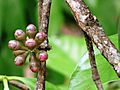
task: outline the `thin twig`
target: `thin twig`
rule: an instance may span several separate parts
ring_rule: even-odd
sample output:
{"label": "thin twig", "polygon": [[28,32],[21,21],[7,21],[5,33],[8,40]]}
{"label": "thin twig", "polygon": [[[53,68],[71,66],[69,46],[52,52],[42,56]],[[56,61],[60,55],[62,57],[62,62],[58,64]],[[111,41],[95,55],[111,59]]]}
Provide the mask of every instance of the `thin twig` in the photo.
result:
{"label": "thin twig", "polygon": [[22,90],[29,90],[29,88],[25,85],[17,81],[12,80],[8,82],[10,83],[10,84]]}
{"label": "thin twig", "polygon": [[[48,30],[49,20],[50,11],[51,1],[49,0],[38,0],[38,21],[39,31],[46,32],[44,33],[48,34]],[[36,90],[45,90],[45,85],[46,71],[46,62],[40,62],[40,67],[39,68],[37,80],[36,85]],[[46,52],[46,47],[50,46],[48,44],[48,40],[48,39],[44,41],[46,41],[43,46],[46,46],[44,47],[45,49]]]}
{"label": "thin twig", "polygon": [[98,21],[95,16],[93,16],[86,5],[83,1],[84,0],[66,0],[71,9],[78,24],[80,28],[82,28],[83,31],[87,33],[87,34],[92,40],[95,44],[102,54],[109,62],[113,67],[116,72],[119,77],[120,75],[120,54],[118,50],[117,50],[113,44],[109,39],[104,32],[102,27],[100,26]]}
{"label": "thin twig", "polygon": [[38,0],[38,18],[39,16],[38,20],[39,18],[38,23],[39,27],[39,31],[42,31],[46,33],[47,35],[48,31],[49,17],[50,13],[51,1],[52,0]]}
{"label": "thin twig", "polygon": [[94,51],[91,38],[84,32],[84,34],[86,42],[87,48],[89,52],[89,57],[92,71],[92,77],[98,89],[99,90],[103,90],[103,88],[100,78],[97,68],[95,60]]}
{"label": "thin twig", "polygon": [[40,66],[37,79],[36,86],[36,90],[45,90],[45,85],[46,71],[46,62],[42,62],[41,64],[40,62]]}

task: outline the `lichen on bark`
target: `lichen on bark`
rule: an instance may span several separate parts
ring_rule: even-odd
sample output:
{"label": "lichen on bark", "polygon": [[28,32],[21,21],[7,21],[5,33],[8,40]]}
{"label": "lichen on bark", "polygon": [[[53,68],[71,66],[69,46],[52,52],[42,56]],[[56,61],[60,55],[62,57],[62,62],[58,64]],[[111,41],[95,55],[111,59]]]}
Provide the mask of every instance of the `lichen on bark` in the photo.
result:
{"label": "lichen on bark", "polygon": [[114,45],[106,35],[104,32],[103,28],[102,27],[99,23],[99,22],[96,18],[90,11],[86,4],[82,1],[84,0],[66,0],[66,1],[70,7],[74,15],[75,19],[78,24],[80,28],[82,28],[83,31],[87,33],[88,37],[89,35],[90,37],[95,44],[102,54],[109,62],[113,67],[119,77],[120,75],[120,54],[119,52]]}

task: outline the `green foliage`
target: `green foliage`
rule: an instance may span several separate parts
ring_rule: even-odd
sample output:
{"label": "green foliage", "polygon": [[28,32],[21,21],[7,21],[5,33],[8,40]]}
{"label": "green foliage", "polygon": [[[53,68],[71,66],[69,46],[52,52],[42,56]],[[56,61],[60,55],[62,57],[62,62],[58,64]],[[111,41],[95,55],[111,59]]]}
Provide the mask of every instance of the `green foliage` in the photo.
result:
{"label": "green foliage", "polygon": [[[62,27],[68,23],[72,24],[74,23],[72,15],[64,0],[52,0],[52,4],[50,17],[49,34],[50,38],[49,39],[51,47],[52,45],[52,49],[49,53],[49,59],[47,62],[47,81],[46,90],[69,90],[67,89],[74,90],[96,90],[95,84],[92,80],[91,75],[91,71],[89,63],[85,41],[83,38],[75,36],[68,36],[61,33],[61,31]],[[5,0],[0,0],[0,54],[0,74],[9,76],[9,75],[13,76],[14,75],[17,81],[18,80],[19,80],[23,82],[31,88],[31,90],[34,88],[36,79],[32,79],[20,77],[16,77],[19,76],[23,76],[24,74],[23,69],[24,71],[25,67],[17,67],[13,64],[14,59],[13,55],[7,46],[8,40],[13,39],[13,34],[16,29],[20,28],[24,30],[27,25],[31,23],[36,24],[37,24],[37,0],[9,0],[3,1]],[[119,16],[120,14],[120,10],[119,12],[120,7],[119,5],[120,1],[118,0],[85,0],[86,3],[89,7],[92,12],[99,20],[105,31],[107,35],[111,35],[117,33],[117,27],[119,26],[118,21]],[[104,86],[105,90],[116,90],[120,87],[118,83],[119,83],[119,81],[115,73],[112,68],[108,63],[105,58],[101,55],[99,51],[95,48],[96,57],[98,69],[100,73],[101,79]],[[118,47],[117,39],[117,35],[114,35],[110,37],[113,43]],[[3,89],[2,84],[0,84],[0,89],[1,90]],[[13,88],[12,86],[12,90],[14,90]],[[70,82],[70,87],[69,85]]]}
{"label": "green foliage", "polygon": [[[1,76],[0,74],[0,81],[2,81],[9,80],[7,81],[14,80],[19,81],[25,84],[26,86],[27,84],[27,86],[30,90],[34,90],[35,86],[36,78],[27,78],[14,76]],[[59,88],[58,88],[54,85],[49,82],[46,81],[46,90],[52,90],[50,89],[55,90],[59,90]],[[4,85],[4,90],[8,90],[9,89],[5,89],[6,88],[10,87],[8,85],[8,83],[6,83],[5,86]],[[1,87],[3,87],[2,85]]]}
{"label": "green foliage", "polygon": [[[120,1],[119,0],[113,1],[115,0],[91,0],[93,1],[89,0],[85,0],[85,1],[91,10],[94,15],[97,16],[97,17],[104,29],[107,34],[107,35],[111,35],[117,33],[117,25],[120,11],[118,11],[119,8],[118,3],[120,3]],[[109,1],[109,5],[108,3]]]}
{"label": "green foliage", "polygon": [[49,36],[57,34],[61,33],[60,32],[60,30],[63,24],[64,16],[63,18],[62,7],[64,5],[63,0],[52,0],[51,10],[50,14],[51,12],[50,16],[50,20],[49,29]]}
{"label": "green foliage", "polygon": [[[56,83],[58,84],[58,88],[59,87],[63,90],[64,90],[68,89],[69,79],[70,81],[70,76],[73,71],[75,67],[77,62],[78,62],[79,58],[79,56],[82,56],[82,53],[83,55],[86,49],[83,47],[86,46],[82,44],[85,44],[83,40],[82,42],[78,37],[64,36],[60,36],[62,37],[57,38],[59,37],[52,37],[50,38],[50,42],[52,46],[52,48],[55,50],[51,50],[49,53],[49,60],[47,62],[47,66],[58,73],[62,74],[61,75],[60,77],[60,74],[57,78],[56,76],[54,73],[53,76],[52,75],[50,76],[55,77],[55,78],[51,78],[52,80],[50,81],[54,82],[53,81],[57,79],[56,78],[60,81],[57,81],[58,82],[62,82],[60,83]],[[49,74],[51,73],[48,73],[48,76],[50,79]],[[50,80],[49,78],[48,80]],[[54,84],[56,84],[55,82]],[[82,47],[84,48],[81,48]],[[80,51],[82,52],[79,52]],[[63,78],[60,78],[61,77]]]}
{"label": "green foliage", "polygon": [[[74,71],[71,78],[70,86],[70,90],[80,90],[78,89],[85,90],[97,90],[97,88],[96,88],[94,83],[92,79],[91,68],[89,64],[89,60],[88,53],[87,51],[86,54],[84,54],[79,63],[77,66],[77,67]],[[98,70],[100,74],[101,80],[103,84],[104,85],[105,85],[109,82],[115,80],[119,80],[115,72],[111,66],[107,61],[100,53],[99,51],[98,53],[98,49],[97,51],[95,47],[96,58],[98,69]],[[117,39],[118,41],[117,35],[114,35],[109,38],[115,43],[113,44],[118,45]],[[104,89],[107,90],[109,89]]]}

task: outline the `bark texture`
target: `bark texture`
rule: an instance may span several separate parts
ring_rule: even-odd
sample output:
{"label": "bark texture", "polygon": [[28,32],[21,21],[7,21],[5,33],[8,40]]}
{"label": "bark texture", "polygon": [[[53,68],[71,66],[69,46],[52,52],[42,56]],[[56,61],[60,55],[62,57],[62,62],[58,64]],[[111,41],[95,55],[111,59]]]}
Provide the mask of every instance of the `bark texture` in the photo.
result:
{"label": "bark texture", "polygon": [[120,75],[120,54],[118,50],[117,50],[113,44],[109,39],[104,32],[102,27],[99,23],[95,16],[93,15],[92,14],[89,10],[85,3],[84,4],[83,0],[66,0],[66,1],[71,9],[78,24],[83,31],[87,33],[87,34],[92,40],[103,55],[109,62],[112,65],[116,72],[119,77]]}
{"label": "bark texture", "polygon": [[23,83],[16,81],[13,80],[9,81],[10,84],[20,89],[21,90],[29,90],[29,88],[25,85]]}
{"label": "bark texture", "polygon": [[84,32],[84,34],[86,42],[87,48],[89,52],[89,56],[91,67],[92,73],[92,77],[98,89],[99,90],[104,90],[102,84],[102,82],[101,82],[99,74],[97,68],[96,64],[95,59],[94,51],[91,38]]}
{"label": "bark texture", "polygon": [[38,21],[39,27],[39,31],[42,31],[46,33],[47,35],[48,29],[49,20],[50,10],[51,4],[51,0],[38,0]]}
{"label": "bark texture", "polygon": [[[38,19],[39,33],[41,31],[46,33],[47,34],[48,34],[48,30],[49,18],[50,12],[51,0],[38,0]],[[46,71],[46,62],[40,62],[39,65],[40,63],[39,67],[40,65],[37,79],[36,86],[36,90],[45,90],[45,85]],[[47,50],[49,47],[48,43],[48,39],[44,41],[40,47],[41,48],[46,51],[47,51]]]}

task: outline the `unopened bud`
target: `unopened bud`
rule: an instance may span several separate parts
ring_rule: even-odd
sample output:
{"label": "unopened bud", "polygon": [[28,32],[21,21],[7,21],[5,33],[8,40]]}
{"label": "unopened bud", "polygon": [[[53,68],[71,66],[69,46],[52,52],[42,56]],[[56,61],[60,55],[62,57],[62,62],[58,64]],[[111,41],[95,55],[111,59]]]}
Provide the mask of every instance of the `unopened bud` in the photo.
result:
{"label": "unopened bud", "polygon": [[24,61],[25,61],[23,57],[22,56],[18,56],[14,59],[16,60],[14,61],[16,66],[20,66],[23,65]]}
{"label": "unopened bud", "polygon": [[37,59],[38,59],[42,62],[46,61],[48,59],[48,55],[46,51],[42,51],[36,54],[38,55],[36,55]]}
{"label": "unopened bud", "polygon": [[36,40],[38,44],[42,43],[46,38],[47,35],[43,32],[38,32],[35,37],[35,41]]}
{"label": "unopened bud", "polygon": [[36,28],[33,24],[29,24],[26,29],[26,33],[30,38],[34,38],[35,34],[37,33]]}
{"label": "unopened bud", "polygon": [[26,39],[25,46],[26,46],[30,49],[33,49],[36,45],[36,41],[33,39],[28,39],[27,41]]}
{"label": "unopened bud", "polygon": [[24,64],[25,61],[28,54],[29,53],[23,53],[22,55],[18,55],[15,59],[15,61],[14,61],[16,66],[20,66]]}
{"label": "unopened bud", "polygon": [[36,59],[35,55],[31,55],[29,62],[30,62],[29,65],[29,66],[31,70],[31,71],[35,73],[39,71],[39,63],[40,62],[36,61]]}
{"label": "unopened bud", "polygon": [[15,31],[14,35],[17,40],[25,40],[25,32],[19,29]]}
{"label": "unopened bud", "polygon": [[26,52],[25,50],[15,50],[17,51],[13,51],[13,54],[16,56],[20,55]]}
{"label": "unopened bud", "polygon": [[8,43],[8,47],[12,50],[18,50],[20,47],[20,43],[18,41],[14,40],[10,40]]}

